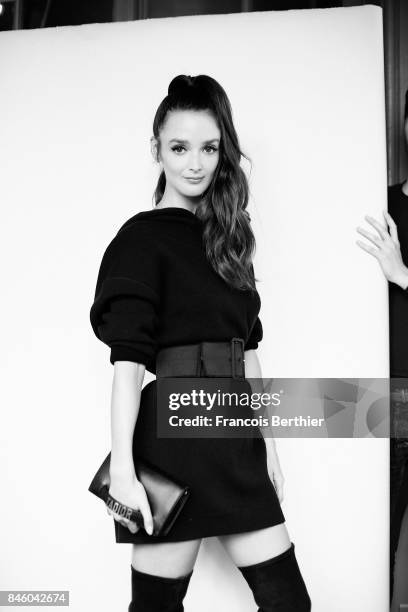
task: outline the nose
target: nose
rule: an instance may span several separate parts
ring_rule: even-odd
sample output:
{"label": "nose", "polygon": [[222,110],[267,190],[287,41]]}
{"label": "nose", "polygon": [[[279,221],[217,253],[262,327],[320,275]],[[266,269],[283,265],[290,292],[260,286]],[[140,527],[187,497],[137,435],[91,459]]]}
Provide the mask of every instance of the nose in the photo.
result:
{"label": "nose", "polygon": [[189,170],[193,172],[200,172],[202,166],[199,152],[195,153],[192,153],[190,160],[190,165]]}

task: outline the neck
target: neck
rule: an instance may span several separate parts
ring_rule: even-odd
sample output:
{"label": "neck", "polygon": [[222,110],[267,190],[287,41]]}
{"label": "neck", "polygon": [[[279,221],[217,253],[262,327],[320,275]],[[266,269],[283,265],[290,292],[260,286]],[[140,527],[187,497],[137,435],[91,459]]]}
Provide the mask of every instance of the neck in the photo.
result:
{"label": "neck", "polygon": [[408,196],[408,177],[402,185],[402,192],[407,196]]}
{"label": "neck", "polygon": [[157,208],[163,208],[172,207],[183,208],[195,214],[197,207],[201,200],[201,195],[195,196],[190,197],[184,196],[178,192],[174,189],[167,183],[162,197],[160,201],[157,206]]}

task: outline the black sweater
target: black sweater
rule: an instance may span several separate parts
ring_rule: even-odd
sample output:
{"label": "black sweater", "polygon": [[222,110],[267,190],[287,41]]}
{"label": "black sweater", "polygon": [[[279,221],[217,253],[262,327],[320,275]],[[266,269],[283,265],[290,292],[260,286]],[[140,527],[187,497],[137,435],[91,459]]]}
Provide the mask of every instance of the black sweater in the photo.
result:
{"label": "black sweater", "polygon": [[[389,320],[390,342],[390,377],[408,377],[408,287],[405,291],[399,286],[394,283],[389,283]],[[388,187],[388,209],[389,213],[397,225],[398,236],[400,244],[401,253],[404,264],[408,267],[408,196],[403,193],[402,188],[402,183]]]}
{"label": "black sweater", "polygon": [[154,375],[156,370],[155,357],[158,350],[164,347],[197,343],[201,341],[230,341],[232,337],[242,337],[245,343],[245,350],[256,349],[263,336],[262,324],[258,316],[261,303],[259,293],[231,288],[214,270],[206,258],[202,238],[202,223],[194,213],[180,207],[168,207],[138,213],[125,222],[105,250],[100,267],[96,285],[94,301],[90,311],[90,319],[93,330],[97,337],[111,348],[110,361],[123,360],[141,363]]}

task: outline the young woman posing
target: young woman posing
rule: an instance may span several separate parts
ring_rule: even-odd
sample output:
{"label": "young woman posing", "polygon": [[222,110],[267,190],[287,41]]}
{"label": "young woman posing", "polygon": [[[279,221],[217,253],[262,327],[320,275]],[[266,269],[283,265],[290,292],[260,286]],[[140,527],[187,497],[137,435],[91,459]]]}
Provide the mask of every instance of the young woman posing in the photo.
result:
{"label": "young woman posing", "polygon": [[[128,612],[180,612],[203,536],[217,536],[251,588],[259,609],[265,612],[308,612],[312,605],[298,565],[280,504],[283,498],[283,478],[273,439],[261,437],[233,438],[166,438],[157,436],[155,379],[142,389],[145,369],[159,376],[228,375],[233,365],[243,380],[262,376],[256,350],[264,332],[259,318],[260,300],[256,287],[252,259],[255,243],[247,211],[248,183],[240,164],[241,154],[228,97],[218,82],[206,75],[191,77],[180,74],[170,82],[168,93],[157,109],[153,124],[152,153],[161,170],[155,193],[155,209],[134,215],[123,224],[103,255],[90,317],[96,336],[111,348],[110,362],[114,365],[112,407],[111,495],[127,506],[139,509],[143,515],[144,529],[109,510],[114,519],[116,543],[132,543],[131,577],[132,597]],[[145,489],[135,475],[134,458],[137,454],[189,486],[192,494],[167,536],[152,537],[152,517]]]}

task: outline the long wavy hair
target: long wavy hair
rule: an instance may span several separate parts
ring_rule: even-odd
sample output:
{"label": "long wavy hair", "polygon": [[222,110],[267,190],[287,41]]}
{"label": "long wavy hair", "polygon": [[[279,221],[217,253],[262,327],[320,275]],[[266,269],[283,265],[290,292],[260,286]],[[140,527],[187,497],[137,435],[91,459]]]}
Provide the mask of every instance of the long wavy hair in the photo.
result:
{"label": "long wavy hair", "polygon": [[[153,123],[153,134],[158,144],[157,155],[160,155],[160,132],[170,111],[179,110],[203,110],[210,111],[214,117],[221,133],[219,149],[219,160],[210,185],[202,195],[201,201],[196,210],[196,214],[203,224],[203,241],[207,258],[213,268],[231,287],[241,290],[256,290],[252,259],[256,244],[250,223],[250,216],[247,210],[249,190],[247,178],[240,165],[241,157],[251,161],[240,149],[238,137],[233,123],[231,105],[226,93],[216,80],[206,75],[190,76],[178,75],[170,82],[167,95],[160,104],[156,112]],[[165,190],[166,178],[162,169],[153,197],[156,205],[161,201]]]}

